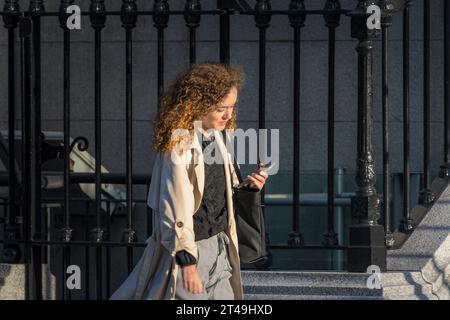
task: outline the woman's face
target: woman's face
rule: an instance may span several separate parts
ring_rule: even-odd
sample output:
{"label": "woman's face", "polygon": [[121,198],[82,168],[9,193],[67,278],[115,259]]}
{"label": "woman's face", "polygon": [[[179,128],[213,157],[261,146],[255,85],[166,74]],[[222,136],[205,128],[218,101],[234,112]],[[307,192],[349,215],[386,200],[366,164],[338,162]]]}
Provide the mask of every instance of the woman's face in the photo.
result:
{"label": "woman's face", "polygon": [[227,122],[231,119],[232,115],[237,99],[237,87],[232,87],[227,95],[223,100],[213,107],[212,111],[211,111],[206,115],[202,118],[202,125],[205,130],[211,129],[215,129],[221,131],[225,129]]}

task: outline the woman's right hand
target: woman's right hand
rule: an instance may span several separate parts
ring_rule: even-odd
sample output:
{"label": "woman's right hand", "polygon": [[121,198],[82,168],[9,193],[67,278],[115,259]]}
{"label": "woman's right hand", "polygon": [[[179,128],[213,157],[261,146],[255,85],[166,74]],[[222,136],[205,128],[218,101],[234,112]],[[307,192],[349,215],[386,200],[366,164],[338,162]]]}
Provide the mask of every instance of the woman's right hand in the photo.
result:
{"label": "woman's right hand", "polygon": [[196,265],[194,264],[195,265],[190,265],[182,267],[183,283],[184,289],[189,292],[193,294],[199,294],[203,292],[203,286],[201,282],[200,277],[197,271]]}

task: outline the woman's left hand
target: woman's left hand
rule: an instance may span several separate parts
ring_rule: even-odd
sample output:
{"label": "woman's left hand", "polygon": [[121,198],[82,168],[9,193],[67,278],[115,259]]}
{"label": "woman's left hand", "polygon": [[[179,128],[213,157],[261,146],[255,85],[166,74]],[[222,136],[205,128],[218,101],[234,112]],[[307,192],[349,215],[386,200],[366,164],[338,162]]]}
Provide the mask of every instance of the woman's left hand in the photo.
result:
{"label": "woman's left hand", "polygon": [[262,171],[257,171],[246,177],[253,183],[250,184],[250,188],[260,190],[262,189],[265,183],[267,178],[268,178],[268,174]]}

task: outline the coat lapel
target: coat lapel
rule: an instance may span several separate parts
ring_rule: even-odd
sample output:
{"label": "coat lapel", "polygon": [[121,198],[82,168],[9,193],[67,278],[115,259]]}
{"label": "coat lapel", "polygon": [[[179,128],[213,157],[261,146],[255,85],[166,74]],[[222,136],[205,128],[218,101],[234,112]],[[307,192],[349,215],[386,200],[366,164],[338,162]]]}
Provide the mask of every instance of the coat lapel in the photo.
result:
{"label": "coat lapel", "polygon": [[[218,143],[219,147],[224,163],[226,186],[227,208],[229,213],[234,212],[232,200],[232,182],[231,182],[229,154],[223,141],[222,133],[214,129],[215,138]],[[233,214],[228,214],[229,225],[233,224]]]}
{"label": "coat lapel", "polygon": [[204,162],[203,151],[199,139],[198,134],[194,134],[194,140],[191,147],[192,155],[194,158],[191,162],[194,167],[195,179],[194,177],[195,183],[195,188],[196,192],[195,201],[195,207],[194,214],[200,206],[204,187],[204,179],[205,181],[204,172]]}

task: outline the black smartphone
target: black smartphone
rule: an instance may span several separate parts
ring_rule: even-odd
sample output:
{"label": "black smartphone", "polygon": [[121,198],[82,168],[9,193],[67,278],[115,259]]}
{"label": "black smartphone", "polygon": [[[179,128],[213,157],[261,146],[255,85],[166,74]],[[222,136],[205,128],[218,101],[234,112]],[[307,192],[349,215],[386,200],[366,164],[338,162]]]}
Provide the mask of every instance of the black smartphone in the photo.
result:
{"label": "black smartphone", "polygon": [[[267,173],[274,165],[273,163],[269,162],[270,163],[258,165],[260,166],[257,172],[263,172]],[[236,187],[239,188],[247,188],[251,185],[252,181],[250,179],[246,178]]]}

